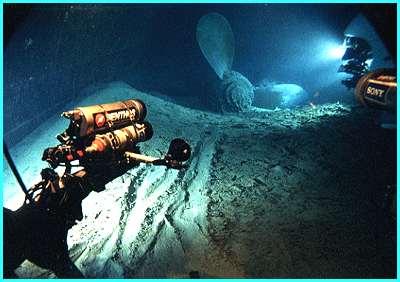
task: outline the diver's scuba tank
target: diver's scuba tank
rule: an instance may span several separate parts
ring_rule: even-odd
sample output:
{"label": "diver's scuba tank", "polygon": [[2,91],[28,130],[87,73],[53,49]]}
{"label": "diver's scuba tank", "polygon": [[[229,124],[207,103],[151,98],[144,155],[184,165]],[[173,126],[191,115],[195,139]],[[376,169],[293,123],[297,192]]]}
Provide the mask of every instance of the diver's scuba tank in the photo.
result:
{"label": "diver's scuba tank", "polygon": [[369,107],[383,110],[395,113],[397,112],[397,97],[396,99],[397,91],[397,82],[396,69],[391,69],[385,68],[383,69],[378,69],[367,74],[362,77],[358,82],[355,89],[355,95],[358,100],[364,105]]}

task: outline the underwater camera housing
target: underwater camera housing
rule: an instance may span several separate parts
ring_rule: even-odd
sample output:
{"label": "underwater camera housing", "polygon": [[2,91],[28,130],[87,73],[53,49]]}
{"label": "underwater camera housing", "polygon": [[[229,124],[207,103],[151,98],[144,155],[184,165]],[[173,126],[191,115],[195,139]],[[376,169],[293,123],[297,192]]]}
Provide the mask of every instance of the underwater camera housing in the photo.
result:
{"label": "underwater camera housing", "polygon": [[385,68],[383,69],[378,69],[367,74],[362,77],[358,82],[355,88],[355,95],[360,102],[364,105],[369,107],[396,113],[397,101],[397,84],[396,69],[389,69]]}
{"label": "underwater camera housing", "polygon": [[[71,121],[66,131],[56,137],[62,143],[55,147],[51,147],[44,150],[42,160],[47,161],[54,170],[61,164],[65,166],[70,170],[72,161],[78,160],[80,165],[86,167],[95,167],[101,164],[109,163],[134,162],[139,163],[141,162],[152,163],[156,165],[165,165],[169,167],[180,168],[183,162],[187,161],[190,156],[190,147],[183,139],[175,139],[171,142],[169,151],[163,159],[159,159],[141,155],[137,143],[147,141],[151,139],[153,135],[153,129],[149,122],[144,120],[147,113],[146,105],[142,101],[133,99],[129,100],[106,104],[102,104],[84,107],[80,107],[63,113],[62,115]],[[175,165],[169,166],[170,162]]]}
{"label": "underwater camera housing", "polygon": [[352,75],[350,76],[352,77],[342,80],[342,84],[343,84],[348,88],[354,88],[357,82],[362,76],[368,72],[373,58],[372,50],[370,44],[365,39],[358,37],[350,35],[346,35],[343,44],[345,48],[344,56],[343,54],[342,59],[342,63],[337,71],[345,73]]}
{"label": "underwater camera housing", "polygon": [[62,113],[62,116],[70,120],[70,124],[68,128],[64,133],[57,136],[58,140],[63,143],[67,141],[71,138],[81,138],[100,133],[108,132],[128,126],[144,120],[147,114],[147,109],[144,103],[140,100],[134,99],[106,104],[102,104],[83,107],[79,107],[73,110]]}

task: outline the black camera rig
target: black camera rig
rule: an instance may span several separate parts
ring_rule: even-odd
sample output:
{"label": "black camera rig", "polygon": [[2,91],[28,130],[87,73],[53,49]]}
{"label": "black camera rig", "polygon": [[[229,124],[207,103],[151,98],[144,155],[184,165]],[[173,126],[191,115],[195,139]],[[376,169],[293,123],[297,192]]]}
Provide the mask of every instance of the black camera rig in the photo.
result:
{"label": "black camera rig", "polygon": [[[15,277],[14,270],[26,259],[44,268],[52,270],[59,277],[77,278],[84,276],[70,259],[66,239],[68,231],[75,223],[83,218],[81,203],[91,191],[99,192],[105,189],[106,184],[142,163],[165,166],[169,168],[180,169],[185,167],[184,163],[190,158],[192,148],[182,139],[175,139],[171,141],[168,152],[162,159],[141,154],[137,143],[146,141],[152,138],[153,132],[151,124],[145,120],[147,111],[145,105],[141,100],[133,100],[76,108],[61,115],[71,120],[68,128],[56,138],[61,142],[57,146],[44,149],[42,160],[46,161],[51,165],[41,171],[42,180],[27,191],[4,144],[5,154],[26,196],[24,203],[18,210],[12,211],[4,208],[4,269],[5,277]],[[54,170],[60,166],[66,166],[62,177]],[[72,173],[72,167],[80,167],[76,172]]]}
{"label": "black camera rig", "polygon": [[145,156],[140,154],[137,144],[140,142],[144,142],[152,138],[153,132],[151,124],[144,120],[146,116],[147,110],[145,104],[139,100],[129,100],[119,102],[78,108],[71,111],[65,112],[62,115],[70,120],[70,124],[66,131],[56,137],[60,142],[59,146],[47,148],[43,153],[42,160],[46,161],[54,168],[63,165],[70,169],[73,161],[78,161],[80,166],[88,168],[97,166],[99,163],[104,164],[127,162],[140,162],[151,163],[155,165],[163,165],[173,168],[178,168],[182,167],[184,161],[188,160],[190,156],[190,147],[183,139],[175,139],[171,142],[169,150],[165,157],[161,159]]}

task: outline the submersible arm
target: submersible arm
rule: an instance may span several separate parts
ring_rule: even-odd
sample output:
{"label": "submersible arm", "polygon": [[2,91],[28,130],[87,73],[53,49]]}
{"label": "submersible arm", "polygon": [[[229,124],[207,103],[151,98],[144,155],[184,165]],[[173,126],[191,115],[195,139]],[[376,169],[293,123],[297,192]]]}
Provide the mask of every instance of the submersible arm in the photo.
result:
{"label": "submersible arm", "polygon": [[149,156],[139,154],[131,152],[125,152],[124,156],[126,157],[128,161],[132,162],[132,161],[136,162],[151,163],[151,164],[158,160],[157,158]]}

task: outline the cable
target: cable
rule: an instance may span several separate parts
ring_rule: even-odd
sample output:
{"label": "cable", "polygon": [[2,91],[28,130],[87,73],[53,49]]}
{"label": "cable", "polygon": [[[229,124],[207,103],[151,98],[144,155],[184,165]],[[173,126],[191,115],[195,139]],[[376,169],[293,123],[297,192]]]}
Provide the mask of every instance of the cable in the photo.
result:
{"label": "cable", "polygon": [[12,159],[7,146],[4,140],[3,141],[3,154],[4,154],[7,161],[22,190],[31,203],[33,202],[32,196],[31,195],[28,191],[17,169],[13,160]]}

